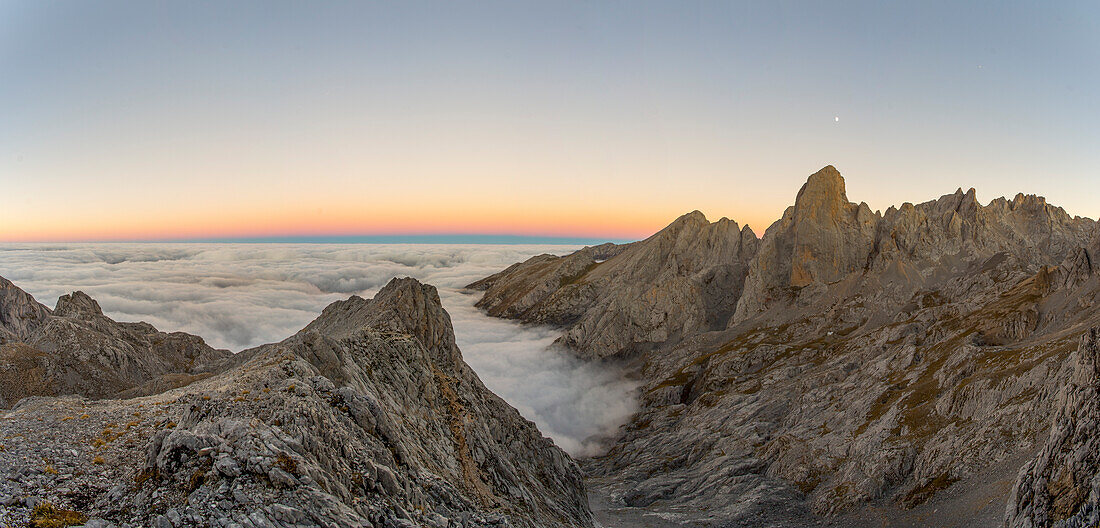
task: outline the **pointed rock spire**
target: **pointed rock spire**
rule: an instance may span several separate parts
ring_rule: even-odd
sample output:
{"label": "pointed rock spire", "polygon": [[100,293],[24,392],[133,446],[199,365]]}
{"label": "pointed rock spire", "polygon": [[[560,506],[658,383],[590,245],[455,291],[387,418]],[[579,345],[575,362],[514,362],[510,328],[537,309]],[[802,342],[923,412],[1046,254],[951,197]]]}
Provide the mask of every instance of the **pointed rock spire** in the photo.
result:
{"label": "pointed rock spire", "polygon": [[77,291],[67,295],[61,296],[58,300],[54,313],[59,316],[74,317],[82,317],[104,315],[98,302],[93,299],[82,291]]}

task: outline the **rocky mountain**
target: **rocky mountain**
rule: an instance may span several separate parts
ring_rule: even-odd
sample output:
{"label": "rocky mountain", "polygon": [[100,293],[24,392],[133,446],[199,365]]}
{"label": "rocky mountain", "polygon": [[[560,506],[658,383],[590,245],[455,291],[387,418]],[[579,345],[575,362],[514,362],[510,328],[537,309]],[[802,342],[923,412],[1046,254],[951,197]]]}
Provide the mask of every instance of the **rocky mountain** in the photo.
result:
{"label": "rocky mountain", "polygon": [[[182,387],[131,399],[96,399],[103,390],[81,394],[77,383],[71,396],[23,398],[0,417],[0,525],[30,522],[32,526],[158,526],[288,527],[292,526],[433,527],[514,526],[518,527],[593,526],[579,466],[505,402],[487,390],[463,360],[435,288],[410,279],[393,280],[372,299],[353,298],[332,304],[306,328],[284,341],[242,352],[213,372]],[[79,354],[93,364],[132,345],[141,324],[114,323],[102,316],[94,302],[80,293],[62,299],[52,314],[9,285],[4,307],[16,307],[4,321],[9,333],[29,342],[9,346],[38,347],[48,363]],[[73,339],[49,341],[45,336],[70,335],[42,330],[50,326],[72,329]],[[189,363],[189,348],[178,348],[177,362]],[[13,318],[27,323],[20,326],[6,322]]]}
{"label": "rocky mountain", "polygon": [[146,323],[121,323],[104,316],[98,303],[82,292],[61,296],[52,312],[4,278],[0,278],[0,408],[9,407],[22,397],[31,395],[48,396],[78,394],[93,398],[149,394],[180,386],[209,375],[230,358],[230,352],[209,347],[201,338],[180,332],[164,333]]}
{"label": "rocky mountain", "polygon": [[565,326],[566,330],[560,341],[590,358],[611,358],[629,356],[701,331],[723,328],[732,314],[752,258],[760,242],[751,230],[725,218],[711,224],[698,210],[681,217],[649,239],[626,245],[607,244],[583,249],[564,257],[541,255],[473,284],[469,288],[486,292],[477,305],[493,316],[520,319],[527,322]]}
{"label": "rocky mountain", "polygon": [[[757,242],[748,231],[738,238],[732,221],[710,224],[693,212],[649,239],[631,244],[600,262],[583,251],[559,258],[539,257],[470,286],[488,288],[481,305],[492,315],[563,327],[563,343],[585,358],[630,357],[642,380],[641,410],[622,431],[607,455],[585,462],[595,492],[622,509],[660,515],[679,524],[801,526],[827,519],[865,525],[867,511],[885,517],[890,525],[1000,525],[1011,485],[1021,461],[1033,455],[1050,428],[1047,417],[1061,407],[1059,393],[1076,369],[1069,359],[1084,331],[1100,323],[1097,224],[1046,203],[1041,197],[1023,195],[979,205],[972,190],[878,212],[848,200],[843,179],[831,165],[812,175],[782,217]],[[546,273],[567,269],[557,286]]]}

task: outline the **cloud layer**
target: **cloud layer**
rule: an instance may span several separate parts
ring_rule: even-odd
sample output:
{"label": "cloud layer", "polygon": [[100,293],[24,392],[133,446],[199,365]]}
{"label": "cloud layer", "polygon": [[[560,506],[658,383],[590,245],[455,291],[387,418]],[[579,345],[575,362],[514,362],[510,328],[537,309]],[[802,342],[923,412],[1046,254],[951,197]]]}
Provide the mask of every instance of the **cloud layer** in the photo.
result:
{"label": "cloud layer", "polygon": [[565,253],[577,248],[565,246],[480,245],[180,244],[0,244],[0,274],[51,307],[59,296],[80,289],[97,299],[107,314],[120,321],[147,321],[163,331],[182,331],[201,336],[213,346],[236,351],[285,338],[307,324],[328,304],[355,294],[369,297],[394,277],[411,276],[436,286],[454,324],[456,338],[465,358],[489,388],[509,402],[572,455],[592,455],[600,451],[601,438],[611,434],[635,411],[634,384],[622,378],[621,373],[612,367],[584,363],[550,345],[559,333],[551,329],[529,327],[487,317],[472,306],[478,297],[458,291],[462,286],[538,253]]}

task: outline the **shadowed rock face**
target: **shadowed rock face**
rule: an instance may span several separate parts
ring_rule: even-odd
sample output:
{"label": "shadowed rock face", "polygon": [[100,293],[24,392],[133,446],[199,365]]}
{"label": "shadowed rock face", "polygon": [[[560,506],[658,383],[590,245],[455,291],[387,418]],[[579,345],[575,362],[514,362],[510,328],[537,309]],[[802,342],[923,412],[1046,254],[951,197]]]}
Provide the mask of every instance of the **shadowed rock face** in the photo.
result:
{"label": "shadowed rock face", "polygon": [[587,248],[565,257],[538,256],[468,287],[487,291],[477,305],[493,315],[544,324],[564,325],[567,329],[560,341],[587,357],[603,358],[628,356],[700,331],[724,327],[732,314],[751,260],[759,241],[750,229],[724,218],[714,223],[708,222],[702,213],[696,211],[681,217],[661,231],[646,240],[622,246],[606,245]]}
{"label": "shadowed rock face", "polygon": [[[696,298],[721,298],[714,313],[731,314],[725,326],[685,325],[682,332],[653,335],[638,355],[642,407],[606,455],[586,462],[597,491],[629,505],[701,525],[803,525],[820,516],[842,515],[869,504],[902,517],[909,508],[935,508],[948,487],[979,488],[994,501],[1007,501],[1007,490],[973,479],[993,464],[1026,456],[1045,432],[1060,389],[1074,371],[1067,361],[1084,329],[1100,324],[1097,223],[1069,215],[1038,197],[1021,195],[980,205],[972,189],[874,214],[866,205],[849,202],[838,171],[829,166],[811,176],[787,211],[741,259],[726,255],[706,262],[742,268],[743,281],[698,289]],[[562,321],[566,343],[588,358],[616,352],[587,321],[622,321],[654,304],[644,296],[620,297],[633,274],[686,255],[652,243],[661,250],[626,265],[626,250],[594,269],[619,261],[625,267],[605,276],[600,296],[622,299],[621,303],[590,304]],[[496,276],[482,306],[498,306],[526,288],[521,265]],[[529,321],[556,322],[537,319],[542,300],[533,309],[493,314]],[[556,299],[570,288],[540,291],[539,299]],[[583,328],[586,341],[568,338]],[[630,245],[632,252],[657,237]]]}
{"label": "shadowed rock face", "polygon": [[1036,458],[1022,468],[1007,506],[1005,526],[1012,528],[1030,528],[1050,526],[1073,527],[1095,526],[1100,520],[1100,328],[1093,328],[1082,336],[1077,352],[1070,358],[1074,371],[1069,381],[1059,393],[1054,405],[1055,410],[1047,442]]}
{"label": "shadowed rock face", "polygon": [[[410,279],[394,279],[371,300],[355,297],[333,304],[303,330],[281,342],[238,353],[223,372],[168,392],[127,400],[87,400],[75,398],[29,398],[1,417],[0,437],[22,436],[27,439],[0,449],[0,496],[34,496],[124,526],[222,526],[231,523],[258,526],[462,526],[573,527],[593,525],[578,465],[505,402],[487,390],[463,360],[435,288]],[[75,293],[54,311],[103,323],[91,299]],[[79,496],[57,492],[59,477],[27,465],[45,454]],[[22,499],[0,515],[0,523],[24,521],[31,508]],[[8,480],[6,474],[34,476]],[[50,439],[34,432],[49,429]]]}
{"label": "shadowed rock face", "polygon": [[19,341],[26,338],[46,320],[50,314],[49,309],[37,302],[28,294],[6,279],[0,277],[0,343]]}
{"label": "shadowed rock face", "polygon": [[97,398],[151,394],[186,384],[220,369],[230,356],[228,351],[212,349],[199,337],[183,333],[163,333],[146,323],[121,323],[104,316],[97,302],[82,292],[62,296],[52,312],[7,280],[0,278],[0,408],[12,405],[20,398],[33,395],[44,396],[74,394]]}

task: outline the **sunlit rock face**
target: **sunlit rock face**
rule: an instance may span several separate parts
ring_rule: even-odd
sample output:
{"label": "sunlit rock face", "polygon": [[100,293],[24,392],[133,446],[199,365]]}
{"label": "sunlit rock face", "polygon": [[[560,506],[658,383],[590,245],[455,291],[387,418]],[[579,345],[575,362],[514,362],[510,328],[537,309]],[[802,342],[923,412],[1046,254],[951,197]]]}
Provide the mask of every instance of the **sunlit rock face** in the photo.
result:
{"label": "sunlit rock face", "polygon": [[793,288],[800,288],[817,283],[832,283],[866,266],[868,257],[874,246],[875,225],[881,219],[864,203],[857,205],[849,202],[845,192],[845,183],[839,172],[830,165],[811,176],[799,192],[794,205],[786,210],[781,220],[769,227],[761,243],[758,255],[753,259],[745,286],[745,292],[738,304],[737,319],[743,319],[766,308],[772,295]]}
{"label": "sunlit rock face", "polygon": [[[641,387],[641,408],[606,455],[587,462],[594,489],[625,507],[645,508],[679,520],[707,525],[802,525],[824,516],[846,519],[872,505],[899,523],[927,521],[964,507],[966,493],[984,494],[983,504],[966,515],[1001,521],[1009,489],[987,483],[1015,478],[1018,461],[1029,457],[1050,426],[1048,417],[1059,407],[1058,394],[1075,369],[1068,360],[1085,329],[1100,324],[1097,223],[1069,215],[1040,197],[1023,195],[979,205],[973,191],[959,191],[925,203],[903,205],[880,214],[847,199],[843,180],[833,167],[813,173],[785,213],[757,242],[741,241],[742,251],[711,261],[675,246],[651,243],[664,233],[687,232],[681,219],[651,239],[634,244],[581,276],[606,268],[601,281],[578,286],[547,281],[536,290],[526,276],[537,263],[522,263],[491,278],[485,306],[491,310],[536,291],[536,301],[517,311],[498,311],[494,315],[556,323],[565,329],[563,341],[583,357],[606,357],[623,351],[623,341],[595,338],[606,327],[609,336],[629,335]],[[682,316],[655,317],[665,324],[696,319],[698,313],[719,314],[708,324],[678,325],[680,332],[647,333],[635,317],[663,304],[644,293],[664,291],[658,279],[637,286],[628,279],[686,256],[693,262],[723,262],[742,279],[703,287],[670,303]],[[540,319],[545,309],[587,287],[619,302],[572,304],[568,317]],[[692,281],[692,267],[678,264],[673,282]],[[690,299],[721,299],[703,312],[692,311]],[[538,262],[554,270],[584,253]],[[627,332],[589,322],[620,321]],[[648,243],[656,251],[643,254],[637,249]],[[623,298],[633,286],[642,294]]]}

